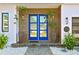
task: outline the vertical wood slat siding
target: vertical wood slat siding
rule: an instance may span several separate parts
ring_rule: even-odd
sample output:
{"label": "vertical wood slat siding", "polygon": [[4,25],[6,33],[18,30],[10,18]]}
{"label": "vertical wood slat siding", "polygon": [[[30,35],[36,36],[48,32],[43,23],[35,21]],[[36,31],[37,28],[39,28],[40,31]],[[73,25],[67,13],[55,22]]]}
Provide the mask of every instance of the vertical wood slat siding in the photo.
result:
{"label": "vertical wood slat siding", "polygon": [[60,44],[61,42],[61,4],[58,8],[58,25],[59,23],[58,28],[58,40],[57,40]]}
{"label": "vertical wood slat siding", "polygon": [[[27,11],[23,13],[20,13],[19,11],[19,41],[22,43],[26,42],[27,39],[28,41],[28,14],[47,14],[49,10],[56,12],[55,13],[55,20],[57,23],[58,29],[57,27],[56,34],[57,34],[56,37],[56,42],[59,42],[61,40],[57,40],[60,38],[60,10],[59,9],[61,8],[57,9],[59,8],[52,9],[54,8],[29,8],[31,9],[27,9]],[[48,42],[52,41],[51,40],[50,33],[50,28],[48,31]],[[22,19],[22,15],[24,15],[24,20]],[[49,18],[48,20],[50,20]]]}

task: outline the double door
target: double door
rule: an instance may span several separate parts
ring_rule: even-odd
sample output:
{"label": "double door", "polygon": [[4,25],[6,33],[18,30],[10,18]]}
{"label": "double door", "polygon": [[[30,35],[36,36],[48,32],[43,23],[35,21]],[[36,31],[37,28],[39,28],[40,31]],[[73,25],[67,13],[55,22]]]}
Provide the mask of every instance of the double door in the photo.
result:
{"label": "double door", "polygon": [[48,15],[44,14],[31,14],[30,13],[29,18],[28,22],[29,20],[28,24],[28,28],[29,32],[28,31],[29,36],[28,34],[28,39],[33,41],[36,40],[48,40]]}

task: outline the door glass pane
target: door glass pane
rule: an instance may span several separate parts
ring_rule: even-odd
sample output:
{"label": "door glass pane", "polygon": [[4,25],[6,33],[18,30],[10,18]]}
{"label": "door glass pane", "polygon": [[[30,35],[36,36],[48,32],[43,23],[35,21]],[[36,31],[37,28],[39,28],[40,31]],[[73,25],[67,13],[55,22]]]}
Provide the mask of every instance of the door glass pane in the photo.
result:
{"label": "door glass pane", "polygon": [[46,37],[46,31],[40,31],[40,37]]}
{"label": "door glass pane", "polygon": [[45,16],[40,16],[40,22],[46,22],[47,21],[47,17]]}
{"label": "door glass pane", "polygon": [[37,16],[30,16],[30,22],[37,22]]}
{"label": "door glass pane", "polygon": [[30,37],[37,37],[37,31],[30,31]]}
{"label": "door glass pane", "polygon": [[37,24],[32,24],[30,25],[31,29],[32,30],[37,30]]}
{"label": "door glass pane", "polygon": [[42,24],[40,24],[40,30],[46,30],[46,23]]}

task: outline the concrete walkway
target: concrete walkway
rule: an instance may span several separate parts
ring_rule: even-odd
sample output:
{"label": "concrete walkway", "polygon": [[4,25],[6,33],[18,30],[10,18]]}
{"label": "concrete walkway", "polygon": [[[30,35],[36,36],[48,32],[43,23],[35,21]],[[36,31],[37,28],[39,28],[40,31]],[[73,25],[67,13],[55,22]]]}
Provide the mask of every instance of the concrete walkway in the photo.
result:
{"label": "concrete walkway", "polygon": [[0,48],[0,55],[24,55],[28,47],[20,47],[16,48],[8,47],[1,50]]}
{"label": "concrete walkway", "polygon": [[25,55],[52,55],[52,52],[49,47],[29,47],[26,52]]}
{"label": "concrete walkway", "polygon": [[16,48],[8,47],[1,50],[0,48],[0,55],[79,55],[79,47],[77,47],[72,51],[66,51],[68,52],[63,51],[63,48],[57,47],[56,47],[42,46],[44,47],[37,46],[33,47],[29,47],[25,46],[27,47],[20,47]]}

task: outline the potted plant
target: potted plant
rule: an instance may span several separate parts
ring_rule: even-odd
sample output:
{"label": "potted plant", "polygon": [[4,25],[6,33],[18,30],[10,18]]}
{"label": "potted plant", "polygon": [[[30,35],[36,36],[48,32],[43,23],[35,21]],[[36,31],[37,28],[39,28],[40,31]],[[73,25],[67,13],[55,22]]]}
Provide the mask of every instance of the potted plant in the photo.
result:
{"label": "potted plant", "polygon": [[56,33],[57,25],[54,18],[55,12],[51,11],[49,11],[48,14],[49,18],[48,23],[48,25],[50,29],[51,41],[51,42],[55,43],[56,39]]}
{"label": "potted plant", "polygon": [[63,47],[68,50],[73,50],[75,46],[76,42],[75,40],[76,40],[74,36],[69,33],[70,34],[66,35],[65,36],[63,44]]}
{"label": "potted plant", "polygon": [[8,41],[8,37],[3,34],[1,34],[0,37],[0,49],[3,49],[7,43]]}

